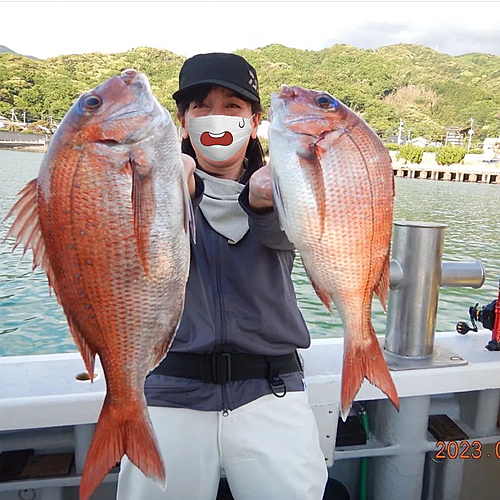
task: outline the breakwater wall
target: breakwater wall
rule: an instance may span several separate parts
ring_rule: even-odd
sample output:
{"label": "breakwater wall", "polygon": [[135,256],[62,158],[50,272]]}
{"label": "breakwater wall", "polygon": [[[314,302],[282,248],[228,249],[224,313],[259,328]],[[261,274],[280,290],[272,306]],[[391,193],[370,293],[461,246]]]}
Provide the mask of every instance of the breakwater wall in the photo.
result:
{"label": "breakwater wall", "polygon": [[2,131],[0,134],[0,149],[17,149],[34,148],[43,149],[50,143],[50,136],[38,134],[26,134],[15,132],[6,132]]}
{"label": "breakwater wall", "polygon": [[398,177],[445,181],[500,184],[500,162],[486,162],[483,155],[467,155],[463,163],[450,165],[439,165],[437,164],[433,153],[424,153],[423,161],[419,164],[404,163],[406,162],[396,160],[396,152],[390,152],[394,174]]}
{"label": "breakwater wall", "polygon": [[424,168],[418,165],[405,165],[401,166],[393,164],[393,169],[395,176],[400,177],[434,180],[465,182],[476,182],[494,184],[500,184],[500,166],[496,172],[484,171],[480,169],[463,168],[463,166],[448,166],[445,168],[442,167],[434,169]]}

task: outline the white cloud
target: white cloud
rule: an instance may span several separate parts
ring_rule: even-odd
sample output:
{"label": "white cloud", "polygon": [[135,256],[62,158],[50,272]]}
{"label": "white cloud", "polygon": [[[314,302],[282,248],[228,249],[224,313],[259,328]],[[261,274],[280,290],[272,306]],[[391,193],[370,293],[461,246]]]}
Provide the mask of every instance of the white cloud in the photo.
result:
{"label": "white cloud", "polygon": [[372,48],[397,43],[419,43],[453,55],[474,51],[489,52],[500,56],[500,39],[497,21],[500,13],[500,4],[493,2],[379,2],[295,2],[291,1],[265,2],[212,1],[184,2],[24,2],[2,2],[1,11],[3,20],[0,43],[18,52],[42,58],[65,54],[99,51],[104,53],[125,51],[141,45],[167,49],[180,55],[190,56],[196,53],[214,51],[231,51],[243,48],[255,48],[273,43],[279,43],[293,47],[315,50],[337,43],[346,43],[362,48]]}

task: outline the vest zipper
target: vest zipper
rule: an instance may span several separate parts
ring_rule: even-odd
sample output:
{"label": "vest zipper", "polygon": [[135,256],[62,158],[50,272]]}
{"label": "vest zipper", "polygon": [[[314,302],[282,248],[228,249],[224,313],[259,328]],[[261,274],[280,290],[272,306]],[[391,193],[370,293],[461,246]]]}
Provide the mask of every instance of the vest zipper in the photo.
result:
{"label": "vest zipper", "polygon": [[[217,242],[217,258],[215,263],[216,281],[216,286],[219,310],[219,319],[220,333],[219,344],[225,344],[227,335],[224,300],[221,288],[221,253],[222,245],[224,244],[223,239],[220,235],[216,234]],[[225,385],[221,385],[222,407],[222,415],[226,418],[229,414],[227,392]]]}
{"label": "vest zipper", "polygon": [[219,304],[219,310],[220,332],[220,343],[225,345],[227,333],[226,329],[225,316],[224,302],[223,295],[221,289],[221,267],[220,265],[221,255],[222,237],[217,235],[217,249],[218,257],[216,261],[216,283],[217,293]]}

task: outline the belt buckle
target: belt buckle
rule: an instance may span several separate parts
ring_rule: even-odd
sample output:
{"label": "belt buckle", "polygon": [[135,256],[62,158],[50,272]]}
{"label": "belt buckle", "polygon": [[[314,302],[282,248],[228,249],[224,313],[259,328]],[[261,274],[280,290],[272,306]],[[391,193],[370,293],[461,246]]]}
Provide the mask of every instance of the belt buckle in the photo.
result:
{"label": "belt buckle", "polygon": [[216,353],[212,354],[211,373],[213,383],[222,385],[227,383],[231,381],[231,353]]}

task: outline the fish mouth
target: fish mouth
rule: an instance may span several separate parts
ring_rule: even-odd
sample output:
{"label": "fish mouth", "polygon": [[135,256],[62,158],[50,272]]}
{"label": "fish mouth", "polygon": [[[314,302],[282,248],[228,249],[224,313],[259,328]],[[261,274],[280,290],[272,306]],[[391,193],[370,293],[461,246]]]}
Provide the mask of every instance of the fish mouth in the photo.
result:
{"label": "fish mouth", "polygon": [[122,138],[118,140],[111,137],[107,137],[96,142],[102,145],[113,148],[128,147],[132,144],[136,144],[154,135],[156,130],[160,128],[165,121],[165,116],[161,109],[157,113],[157,108],[154,104],[150,111],[146,110],[136,110],[124,113],[107,120],[106,123],[112,126],[113,121],[127,119],[136,117],[149,118],[143,126],[132,131]]}
{"label": "fish mouth", "polygon": [[283,99],[288,98],[292,98],[292,99],[298,96],[298,94],[295,90],[295,87],[291,87],[285,84],[281,84],[280,91],[278,97]]}
{"label": "fish mouth", "polygon": [[143,87],[142,92],[152,94],[151,88],[149,80],[145,74],[137,71],[133,69],[128,69],[123,71],[122,71],[121,75],[117,78],[121,79],[124,84],[128,86],[132,85],[138,87]]}
{"label": "fish mouth", "polygon": [[137,97],[134,101],[125,106],[122,113],[108,117],[103,121],[107,122],[111,122],[115,120],[121,120],[125,118],[131,118],[144,115],[153,115],[158,104],[152,92],[150,84],[146,75],[133,69],[125,69],[116,79],[121,80],[121,84],[127,87],[134,87],[133,91]]}

